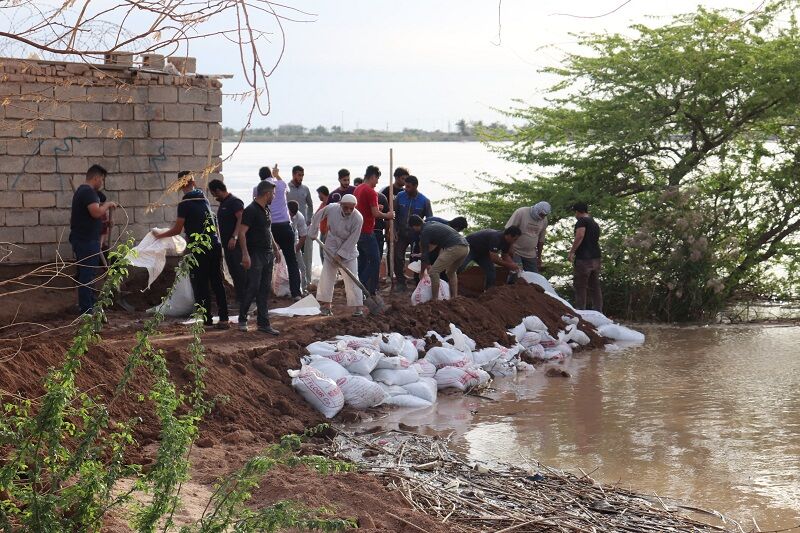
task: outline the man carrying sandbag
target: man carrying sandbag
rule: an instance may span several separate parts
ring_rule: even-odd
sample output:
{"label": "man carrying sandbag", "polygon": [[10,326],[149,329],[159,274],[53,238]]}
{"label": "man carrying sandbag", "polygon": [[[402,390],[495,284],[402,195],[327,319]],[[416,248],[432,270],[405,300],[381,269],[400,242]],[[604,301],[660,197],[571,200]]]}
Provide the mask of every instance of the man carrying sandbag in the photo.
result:
{"label": "man carrying sandbag", "polygon": [[[435,301],[439,296],[440,274],[446,271],[452,299],[458,296],[458,286],[457,271],[469,253],[469,246],[467,240],[453,228],[447,225],[432,221],[423,223],[422,219],[416,215],[412,215],[409,220],[409,227],[420,236],[420,249],[422,256],[420,273],[428,272],[431,279],[432,296]],[[429,262],[429,253],[433,248],[438,248],[439,254],[432,266]]]}
{"label": "man carrying sandbag", "polygon": [[514,258],[524,271],[537,272],[541,269],[541,259],[548,221],[547,217],[551,211],[550,203],[542,201],[531,207],[522,207],[517,209],[508,220],[505,227],[517,226],[521,231],[521,235],[513,247]]}
{"label": "man carrying sandbag", "polygon": [[510,226],[503,231],[488,229],[478,231],[467,236],[466,239],[470,247],[470,251],[459,270],[461,273],[472,260],[483,270],[485,277],[485,290],[495,285],[496,278],[495,265],[504,266],[511,272],[519,272],[520,266],[512,260],[511,249],[521,234],[521,230],[516,226]]}
{"label": "man carrying sandbag", "polygon": [[[357,244],[360,237],[363,220],[361,213],[356,210],[357,198],[351,194],[344,194],[338,203],[330,204],[317,212],[313,217],[308,237],[312,240],[318,236],[320,225],[327,220],[328,233],[324,246],[326,253],[337,257],[342,266],[352,272],[358,269],[358,255]],[[332,316],[332,300],[338,267],[333,260],[325,260],[323,266],[317,290],[316,297],[321,304],[321,315]],[[346,273],[342,271],[348,306],[354,307],[353,316],[362,316],[363,295],[362,291]]]}

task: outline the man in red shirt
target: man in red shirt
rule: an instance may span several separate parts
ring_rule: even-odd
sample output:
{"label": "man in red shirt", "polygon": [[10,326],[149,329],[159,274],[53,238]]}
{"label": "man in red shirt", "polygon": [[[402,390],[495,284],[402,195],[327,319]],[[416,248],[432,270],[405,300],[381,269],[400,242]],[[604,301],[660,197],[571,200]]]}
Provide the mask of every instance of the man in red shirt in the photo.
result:
{"label": "man in red shirt", "polygon": [[382,173],[377,166],[371,165],[365,170],[364,182],[355,189],[354,194],[357,200],[357,208],[363,218],[363,223],[360,237],[357,244],[358,256],[358,274],[361,281],[372,295],[376,295],[380,266],[380,258],[378,244],[374,234],[375,220],[380,219],[390,220],[394,218],[394,211],[382,213],[379,207],[377,193],[375,189]]}

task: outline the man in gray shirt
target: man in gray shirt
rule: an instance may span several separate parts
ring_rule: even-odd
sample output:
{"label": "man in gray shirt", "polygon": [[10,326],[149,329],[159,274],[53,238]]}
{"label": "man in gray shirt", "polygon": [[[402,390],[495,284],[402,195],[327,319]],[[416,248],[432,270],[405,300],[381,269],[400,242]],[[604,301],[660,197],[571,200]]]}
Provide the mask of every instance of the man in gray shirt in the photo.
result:
{"label": "man in gray shirt", "polygon": [[[292,168],[292,178],[287,187],[287,201],[295,201],[299,204],[299,209],[306,221],[310,221],[314,213],[313,203],[310,191],[307,186],[302,184],[304,176],[304,170],[302,166],[297,165]],[[305,273],[302,285],[308,285],[311,280],[312,257],[313,251],[313,240],[307,239],[303,248],[303,259],[305,267]]]}
{"label": "man in gray shirt", "polygon": [[[469,253],[470,248],[465,237],[448,225],[431,221],[423,223],[422,219],[417,215],[412,215],[409,219],[409,227],[420,236],[420,250],[422,257],[421,273],[428,271],[431,279],[432,296],[434,300],[438,299],[441,272],[447,272],[451,298],[458,297],[458,284],[457,271]],[[440,253],[432,266],[429,262],[429,252],[437,247]]]}

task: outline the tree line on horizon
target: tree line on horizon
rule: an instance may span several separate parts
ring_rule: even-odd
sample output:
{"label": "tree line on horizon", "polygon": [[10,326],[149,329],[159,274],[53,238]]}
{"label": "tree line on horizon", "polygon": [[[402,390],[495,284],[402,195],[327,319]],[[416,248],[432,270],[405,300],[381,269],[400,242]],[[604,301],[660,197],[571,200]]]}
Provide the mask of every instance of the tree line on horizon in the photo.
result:
{"label": "tree line on horizon", "polygon": [[[495,132],[511,133],[511,129],[506,125],[500,122],[486,123],[482,121],[468,121],[463,118],[455,122],[453,131],[429,130],[418,128],[405,128],[395,131],[383,130],[372,128],[357,128],[350,130],[343,130],[341,126],[336,125],[329,127],[321,125],[311,128],[296,124],[282,124],[275,127],[248,128],[244,133],[244,140],[294,137],[298,138],[369,137],[440,138],[453,139],[475,139],[480,135],[496,134]],[[241,129],[226,127],[223,130],[223,139],[239,138],[242,133]]]}

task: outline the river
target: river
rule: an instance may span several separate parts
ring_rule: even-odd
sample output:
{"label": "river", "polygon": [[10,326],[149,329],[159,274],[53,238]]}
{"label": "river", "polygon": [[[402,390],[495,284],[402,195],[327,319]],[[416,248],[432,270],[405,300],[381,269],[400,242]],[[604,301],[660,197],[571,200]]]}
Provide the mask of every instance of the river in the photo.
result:
{"label": "river", "polygon": [[[759,326],[677,327],[646,326],[647,343],[618,353],[593,352],[577,354],[564,363],[572,378],[548,378],[541,372],[495,381],[494,401],[445,393],[432,408],[417,411],[395,410],[382,420],[366,422],[365,426],[405,424],[418,427],[421,433],[454,434],[455,445],[476,460],[542,464],[577,472],[579,467],[596,480],[677,499],[718,511],[741,521],[746,530],[752,528],[753,517],[763,530],[800,525],[800,338],[800,328]],[[356,178],[368,164],[377,164],[385,171],[381,184],[388,183],[388,148],[394,147],[396,165],[407,165],[420,179],[420,189],[435,201],[449,197],[445,183],[473,192],[484,186],[474,179],[478,171],[500,176],[525,174],[522,168],[501,160],[477,143],[245,143],[225,165],[224,174],[231,190],[245,199],[257,178],[257,168],[278,163],[288,178],[293,164],[304,165],[307,185],[313,190],[320,185],[335,186],[338,168],[349,168]],[[229,153],[233,144],[224,143],[223,152]],[[441,214],[453,214],[439,206]]]}

